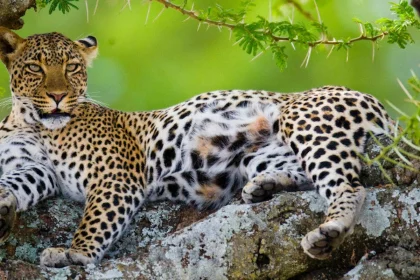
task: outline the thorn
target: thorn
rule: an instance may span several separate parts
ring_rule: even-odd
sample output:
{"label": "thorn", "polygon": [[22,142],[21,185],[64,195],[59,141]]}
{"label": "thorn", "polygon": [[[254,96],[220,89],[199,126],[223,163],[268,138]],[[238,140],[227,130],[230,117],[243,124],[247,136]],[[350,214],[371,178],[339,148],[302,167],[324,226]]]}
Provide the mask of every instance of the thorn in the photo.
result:
{"label": "thorn", "polygon": [[381,39],[382,41],[385,37],[385,33],[382,33],[381,35]]}
{"label": "thorn", "polygon": [[411,75],[412,73],[413,78],[418,79],[414,71],[412,70],[414,69],[410,69]]}
{"label": "thorn", "polygon": [[399,85],[402,89],[405,94],[407,95],[410,100],[413,100],[413,98],[409,92],[405,87],[402,82],[398,79],[397,80],[397,81]]}
{"label": "thorn", "polygon": [[[327,53],[327,58],[329,58],[329,57],[332,53],[335,47],[335,45],[332,45],[332,46],[328,54]],[[335,42],[335,37],[334,40]]]}
{"label": "thorn", "polygon": [[187,18],[182,21],[183,22],[185,22],[190,19],[190,16],[187,17]]}
{"label": "thorn", "polygon": [[96,2],[93,15],[96,15],[97,7],[98,9],[99,0],[96,0]]}
{"label": "thorn", "polygon": [[268,49],[270,48],[268,47],[265,48],[265,49],[253,57],[250,61],[251,62],[255,60],[259,57]]}
{"label": "thorn", "polygon": [[197,30],[198,32],[201,26],[201,22],[199,22]]}
{"label": "thorn", "polygon": [[347,48],[346,53],[346,62],[348,62],[349,56],[349,48]]}
{"label": "thorn", "polygon": [[[150,14],[151,4],[153,2],[149,1],[148,9],[147,12],[145,22],[145,26],[148,22],[149,14]],[[129,2],[130,0],[127,1]]]}
{"label": "thorn", "polygon": [[318,7],[316,0],[314,0],[314,2],[316,10],[318,17],[319,23],[322,24],[322,21],[320,13]]}
{"label": "thorn", "polygon": [[89,11],[88,2],[89,1],[85,0],[86,12],[87,19],[87,23],[89,23]]}
{"label": "thorn", "polygon": [[359,22],[360,36],[364,37],[362,36],[365,36],[365,31],[363,25],[360,23]]}
{"label": "thorn", "polygon": [[308,65],[310,59],[312,48],[311,46],[308,51],[308,56],[307,61],[305,67],[305,69]]}
{"label": "thorn", "polygon": [[123,6],[120,11],[121,12],[125,9],[128,4],[127,1]]}
{"label": "thorn", "polygon": [[235,42],[232,46],[234,46],[240,43],[244,38],[243,36],[242,38],[241,38]]}
{"label": "thorn", "polygon": [[161,15],[165,9],[165,7],[163,7],[161,11],[159,13],[154,19],[153,22],[155,22]]}
{"label": "thorn", "polygon": [[376,42],[372,41],[372,62],[374,62],[375,56],[375,43]]}
{"label": "thorn", "polygon": [[265,51],[261,51],[261,52],[254,56],[250,61],[251,62],[252,62],[262,55],[264,52]]}
{"label": "thorn", "polygon": [[306,69],[306,66],[307,68],[309,62],[312,49],[312,47],[309,47],[308,51],[301,65],[301,68],[304,64]]}
{"label": "thorn", "polygon": [[290,21],[291,24],[293,24],[295,12],[295,8],[296,7],[292,6],[292,17]]}

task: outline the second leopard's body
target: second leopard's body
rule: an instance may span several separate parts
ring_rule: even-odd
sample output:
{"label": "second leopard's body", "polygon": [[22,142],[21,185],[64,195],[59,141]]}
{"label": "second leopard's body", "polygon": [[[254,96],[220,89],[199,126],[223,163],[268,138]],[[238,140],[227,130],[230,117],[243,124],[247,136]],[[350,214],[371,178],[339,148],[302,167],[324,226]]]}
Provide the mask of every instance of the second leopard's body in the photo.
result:
{"label": "second leopard's body", "polygon": [[364,190],[359,181],[360,164],[358,154],[363,152],[365,142],[370,132],[377,134],[387,133],[390,121],[381,104],[372,96],[341,87],[323,87],[300,93],[284,94],[262,91],[220,91],[205,93],[170,108],[156,111],[127,113],[113,110],[91,103],[86,96],[86,68],[96,51],[96,40],[91,36],[76,43],[57,33],[36,35],[23,39],[5,29],[0,29],[0,56],[10,72],[13,103],[12,112],[0,125],[0,163],[2,170],[0,181],[0,238],[5,240],[13,224],[15,211],[22,211],[46,198],[61,192],[74,199],[86,202],[84,216],[72,242],[71,248],[49,248],[42,253],[41,264],[58,267],[73,264],[86,264],[100,261],[113,242],[119,238],[141,205],[148,201],[167,199],[189,203],[199,208],[217,208],[227,203],[240,188],[245,202],[257,202],[268,198],[274,192],[311,184],[329,203],[328,215],[325,223],[305,236],[302,243],[304,251],[313,257],[324,258],[351,233],[364,199]]}

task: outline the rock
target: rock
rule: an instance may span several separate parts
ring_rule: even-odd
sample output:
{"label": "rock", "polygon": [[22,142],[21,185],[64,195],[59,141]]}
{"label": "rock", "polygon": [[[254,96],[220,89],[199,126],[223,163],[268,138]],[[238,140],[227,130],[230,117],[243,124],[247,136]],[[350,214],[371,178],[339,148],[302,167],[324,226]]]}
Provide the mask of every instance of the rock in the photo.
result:
{"label": "rock", "polygon": [[24,23],[21,17],[25,15],[26,10],[32,8],[36,8],[36,0],[0,0],[0,25],[12,29],[21,29]]}
{"label": "rock", "polygon": [[390,165],[385,168],[387,173],[399,187],[386,186],[383,174],[374,172],[376,167],[365,167],[365,177],[375,175],[370,181],[382,185],[367,190],[367,196],[360,220],[352,234],[333,255],[331,259],[323,261],[314,260],[305,255],[300,247],[300,238],[323,222],[326,204],[314,191],[276,194],[270,201],[250,205],[244,204],[237,197],[228,205],[213,213],[201,212],[184,205],[178,205],[165,202],[148,206],[140,211],[122,239],[116,244],[100,265],[83,267],[72,266],[60,269],[38,267],[40,251],[51,246],[69,246],[73,234],[81,217],[83,205],[60,198],[43,202],[30,211],[21,214],[8,242],[0,246],[0,278],[13,279],[111,279],[313,279],[399,279],[419,279],[420,241],[420,189],[418,185],[418,174],[404,171]]}
{"label": "rock", "polygon": [[357,266],[347,273],[345,275],[341,280],[360,279],[370,280],[383,279],[411,279],[413,280],[420,279],[420,258],[418,254],[416,255],[409,251],[401,247],[390,247],[386,252],[376,256],[376,252],[371,252],[362,258],[357,265]]}
{"label": "rock", "polygon": [[[89,279],[109,278],[172,279],[199,279],[199,277],[217,279],[285,279],[302,276],[308,272],[333,267],[345,271],[351,269],[360,258],[370,251],[382,252],[393,246],[399,246],[410,252],[412,261],[402,262],[393,259],[394,266],[387,265],[395,275],[410,275],[408,271],[415,269],[415,258],[420,258],[414,251],[419,249],[420,213],[420,190],[416,187],[405,188],[369,189],[361,220],[356,227],[355,231],[333,255],[332,259],[325,261],[312,260],[304,254],[299,246],[300,240],[306,233],[322,222],[326,205],[314,192],[281,194],[266,202],[251,205],[239,204],[238,200],[203,219],[191,224],[205,214],[197,216],[195,210],[188,207],[165,203],[148,207],[137,216],[135,223],[110,254],[111,259],[104,260],[100,266],[74,267],[59,269],[42,269],[37,266],[39,253],[46,247],[61,245],[68,246],[82,211],[82,206],[76,203],[59,199],[47,201],[32,211],[22,213],[10,241],[1,247],[3,261],[0,265],[0,270],[7,274],[8,279],[24,279],[62,276],[73,279],[77,275]],[[185,227],[175,231],[180,225]],[[189,212],[193,212],[193,217],[189,216]]]}

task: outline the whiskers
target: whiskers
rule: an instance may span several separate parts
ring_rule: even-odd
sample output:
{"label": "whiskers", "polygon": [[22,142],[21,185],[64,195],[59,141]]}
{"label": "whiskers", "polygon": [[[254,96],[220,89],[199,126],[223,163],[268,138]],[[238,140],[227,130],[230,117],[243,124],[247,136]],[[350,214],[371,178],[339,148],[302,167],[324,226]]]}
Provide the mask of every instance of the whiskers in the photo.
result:
{"label": "whiskers", "polygon": [[[92,95],[92,93],[89,93],[84,96],[79,96],[78,98],[78,102],[81,102],[92,103],[99,106],[105,107],[109,107],[109,104],[106,103],[98,100],[93,99],[99,97],[99,96]],[[98,92],[93,92],[96,93],[100,93]]]}
{"label": "whiskers", "polygon": [[12,105],[12,97],[10,96],[11,97],[6,97],[0,100],[0,110],[6,109],[10,107],[11,109]]}

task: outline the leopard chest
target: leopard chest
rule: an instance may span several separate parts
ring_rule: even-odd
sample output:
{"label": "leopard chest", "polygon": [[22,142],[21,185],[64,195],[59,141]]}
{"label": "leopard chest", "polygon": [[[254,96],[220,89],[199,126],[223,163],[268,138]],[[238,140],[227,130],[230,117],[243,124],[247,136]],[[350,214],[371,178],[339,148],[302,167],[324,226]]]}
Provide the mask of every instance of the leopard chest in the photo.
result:
{"label": "leopard chest", "polygon": [[121,127],[116,127],[111,122],[101,121],[94,119],[87,120],[77,120],[73,121],[62,130],[50,132],[47,143],[49,156],[54,166],[63,193],[73,199],[77,200],[84,201],[89,189],[101,185],[108,183],[124,183],[130,185],[137,185],[141,179],[140,169],[141,161],[139,146],[136,141]]}

